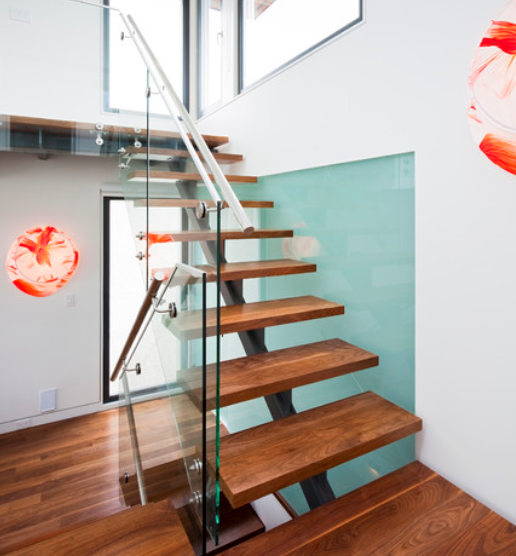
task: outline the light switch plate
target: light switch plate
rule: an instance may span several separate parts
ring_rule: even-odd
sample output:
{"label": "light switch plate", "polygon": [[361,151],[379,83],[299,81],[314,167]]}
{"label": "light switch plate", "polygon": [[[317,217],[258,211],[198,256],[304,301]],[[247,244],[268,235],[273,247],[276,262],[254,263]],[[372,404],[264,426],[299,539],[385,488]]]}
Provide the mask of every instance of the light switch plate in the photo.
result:
{"label": "light switch plate", "polygon": [[32,13],[31,9],[12,6],[10,8],[10,16],[11,20],[19,21],[27,23],[32,23]]}

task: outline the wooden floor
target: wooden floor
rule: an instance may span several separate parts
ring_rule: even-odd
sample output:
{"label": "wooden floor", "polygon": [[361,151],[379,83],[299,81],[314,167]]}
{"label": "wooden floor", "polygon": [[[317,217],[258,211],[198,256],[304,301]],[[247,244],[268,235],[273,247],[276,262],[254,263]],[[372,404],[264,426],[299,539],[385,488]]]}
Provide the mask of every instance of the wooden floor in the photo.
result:
{"label": "wooden floor", "polygon": [[171,556],[195,556],[194,552],[179,517],[170,501],[164,500],[158,503],[135,507],[103,519],[80,526],[14,551],[9,556],[88,556],[92,555],[113,556]]}
{"label": "wooden floor", "polygon": [[[0,554],[38,554],[39,547],[51,556],[70,554],[73,538],[91,535],[98,537],[113,535],[113,542],[106,544],[105,554],[115,554],[123,545],[123,540],[109,532],[134,519],[134,510],[142,510],[137,487],[125,413],[116,409],[0,436]],[[142,528],[134,525],[131,537],[134,545],[146,548],[141,554],[163,554],[163,544],[160,540],[174,538],[177,547],[184,541],[168,517],[171,511],[162,505],[163,498],[172,500],[193,545],[199,542],[195,516],[190,508],[189,488],[182,457],[190,434],[197,438],[200,422],[197,410],[186,396],[175,396],[175,417],[168,397],[134,405],[134,413],[149,502],[159,504],[136,515],[136,521],[148,522],[156,517],[154,531],[155,543],[146,543]],[[222,524],[220,534],[220,546],[216,548],[209,543],[208,550],[213,553],[264,531],[263,525],[250,506],[236,512],[221,498]],[[181,450],[176,430],[175,418],[180,419],[184,445]],[[124,470],[131,476],[128,484],[123,483],[123,495],[119,485]],[[94,554],[85,548],[82,553],[75,548],[73,554]],[[59,531],[64,531],[65,535],[55,536]],[[31,545],[36,541],[44,541],[36,546]],[[113,515],[111,521],[103,519]]]}
{"label": "wooden floor", "polygon": [[[119,499],[119,425],[118,410],[112,410],[0,436],[0,555],[8,552],[14,547],[25,544],[31,539],[45,537],[61,529],[99,519],[119,512],[126,509],[125,503]],[[176,440],[170,433],[172,423],[164,400],[134,406],[138,423],[152,422],[152,438],[144,439],[141,445],[144,463],[149,466],[162,464],[180,451]],[[160,414],[161,419],[155,419],[156,411]]]}
{"label": "wooden floor", "polygon": [[[285,524],[225,551],[224,556],[324,556],[516,556],[516,527],[511,524],[423,465],[416,462],[408,466]],[[127,506],[119,498],[119,474],[118,409],[0,436],[0,556],[17,551],[21,554],[76,554],[65,547],[69,541],[53,537],[60,530],[68,530],[125,511]],[[152,435],[142,441],[143,463],[153,469],[163,465],[178,448],[177,441],[170,433],[165,401],[136,405],[136,418],[141,422],[153,422]],[[47,553],[27,548],[36,539],[43,540],[41,547],[51,547]],[[142,544],[146,542],[142,529],[135,528],[134,534]],[[55,552],[55,545],[65,542],[63,552]],[[169,532],[160,529],[157,533],[168,539]],[[82,532],[84,541],[88,545],[87,527]],[[159,505],[156,510],[160,515],[167,510]],[[151,517],[159,529],[162,522]],[[156,412],[161,412],[161,419],[156,420]]]}

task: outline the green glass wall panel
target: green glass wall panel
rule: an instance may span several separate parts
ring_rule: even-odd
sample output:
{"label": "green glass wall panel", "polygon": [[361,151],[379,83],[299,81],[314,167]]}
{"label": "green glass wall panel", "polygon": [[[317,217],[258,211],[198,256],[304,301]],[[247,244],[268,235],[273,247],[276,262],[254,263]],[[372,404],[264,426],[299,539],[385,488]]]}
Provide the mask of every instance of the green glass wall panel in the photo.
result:
{"label": "green glass wall panel", "polygon": [[[239,186],[239,198],[275,201],[275,209],[262,211],[262,227],[294,228],[294,239],[263,241],[263,258],[274,259],[287,256],[317,263],[317,273],[297,276],[277,277],[262,280],[259,296],[263,300],[305,295],[316,295],[345,305],[345,315],[266,329],[266,342],[270,350],[338,337],[378,354],[380,359],[379,367],[295,389],[293,396],[295,408],[301,411],[365,391],[371,390],[410,411],[414,411],[415,383],[414,354],[415,320],[414,154],[409,153],[392,156],[261,177],[257,186]],[[328,477],[336,494],[341,495],[412,461],[415,453],[413,438],[409,438],[331,470]],[[271,420],[265,402],[261,399],[224,409],[223,417],[232,432]],[[283,491],[298,512],[308,510],[298,485]],[[258,301],[245,291],[247,301]]]}

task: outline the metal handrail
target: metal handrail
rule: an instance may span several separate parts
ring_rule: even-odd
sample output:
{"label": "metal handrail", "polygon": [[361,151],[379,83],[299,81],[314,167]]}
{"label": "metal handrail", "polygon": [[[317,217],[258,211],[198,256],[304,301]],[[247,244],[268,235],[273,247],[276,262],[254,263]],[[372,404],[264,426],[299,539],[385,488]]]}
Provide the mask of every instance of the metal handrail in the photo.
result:
{"label": "metal handrail", "polygon": [[[221,199],[197,153],[188,134],[192,137],[210,170],[216,183],[219,187],[224,199],[232,210],[240,226],[246,234],[254,232],[254,227],[251,223],[242,206],[221,169],[183,104],[180,100],[162,68],[133,19],[130,15],[119,12],[122,19],[128,30],[164,101],[178,128],[180,134],[213,200],[218,203]],[[187,128],[188,132],[183,129],[183,122]]]}
{"label": "metal handrail", "polygon": [[125,343],[116,365],[110,377],[110,381],[114,382],[120,375],[125,373],[147,329],[156,313],[162,313],[171,311],[171,309],[167,310],[160,309],[163,300],[166,292],[171,284],[178,270],[183,270],[188,273],[194,278],[201,278],[206,273],[194,267],[178,262],[173,266],[169,277],[164,286],[160,295],[158,297],[158,291],[165,278],[164,272],[160,271],[156,272],[129,333],[128,337]]}
{"label": "metal handrail", "polygon": [[156,273],[144,299],[130,331],[116,365],[111,375],[110,379],[113,383],[117,379],[124,366],[128,364],[130,360],[127,356],[130,351],[141,328],[149,309],[153,306],[153,301],[165,276],[162,272]]}

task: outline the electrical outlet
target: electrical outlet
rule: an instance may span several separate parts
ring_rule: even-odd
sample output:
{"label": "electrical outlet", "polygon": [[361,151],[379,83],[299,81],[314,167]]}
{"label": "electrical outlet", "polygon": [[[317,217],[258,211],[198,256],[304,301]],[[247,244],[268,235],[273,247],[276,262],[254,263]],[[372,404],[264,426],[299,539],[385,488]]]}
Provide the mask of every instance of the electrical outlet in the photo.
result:
{"label": "electrical outlet", "polygon": [[31,9],[12,6],[10,8],[10,16],[11,20],[13,20],[28,23],[32,23],[32,13]]}
{"label": "electrical outlet", "polygon": [[44,413],[45,412],[55,411],[56,409],[57,390],[55,388],[43,391],[40,391],[39,395],[40,403],[40,412]]}
{"label": "electrical outlet", "polygon": [[75,294],[70,294],[66,296],[65,301],[65,306],[68,307],[75,307],[76,303],[76,301]]}
{"label": "electrical outlet", "polygon": [[29,419],[25,419],[21,420],[15,422],[15,428],[16,430],[20,430],[31,427],[31,423],[32,424],[30,417]]}

